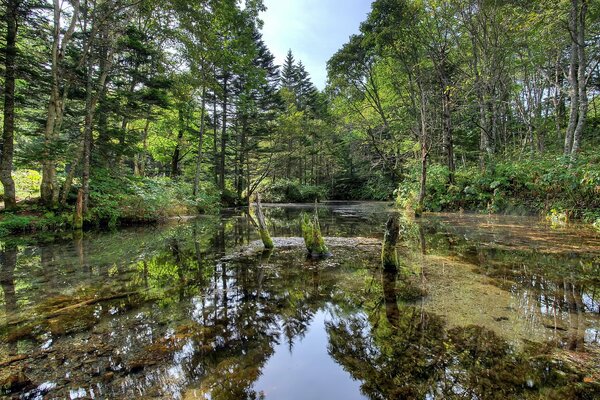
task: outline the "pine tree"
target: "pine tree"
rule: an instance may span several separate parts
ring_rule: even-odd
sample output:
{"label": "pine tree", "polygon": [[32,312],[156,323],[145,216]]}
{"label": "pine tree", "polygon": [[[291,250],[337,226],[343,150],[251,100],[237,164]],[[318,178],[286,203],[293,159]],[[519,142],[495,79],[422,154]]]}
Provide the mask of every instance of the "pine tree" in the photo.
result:
{"label": "pine tree", "polygon": [[285,60],[281,70],[281,80],[280,78],[281,87],[288,89],[293,92],[297,82],[297,70],[295,64],[295,60],[292,53],[291,48],[288,52]]}

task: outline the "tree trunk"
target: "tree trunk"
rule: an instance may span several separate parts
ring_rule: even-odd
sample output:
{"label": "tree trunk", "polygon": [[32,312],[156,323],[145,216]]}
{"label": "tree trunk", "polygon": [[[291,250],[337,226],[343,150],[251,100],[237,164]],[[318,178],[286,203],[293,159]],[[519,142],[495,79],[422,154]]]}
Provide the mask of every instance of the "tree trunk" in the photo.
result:
{"label": "tree trunk", "polygon": [[73,228],[76,230],[81,230],[83,227],[83,218],[84,212],[83,208],[84,204],[84,191],[82,187],[78,192],[77,200],[75,209],[73,217]]}
{"label": "tree trunk", "polygon": [[220,157],[219,180],[219,188],[222,192],[225,188],[225,163],[226,157],[225,150],[226,152],[227,132],[227,109],[228,103],[227,89],[228,77],[225,75],[223,83],[222,123],[221,143],[220,150]]}
{"label": "tree trunk", "polygon": [[92,79],[93,68],[91,58],[88,58],[88,73],[86,87],[86,113],[84,125],[84,132],[82,176],[83,202],[83,212],[84,216],[88,212],[89,206],[90,191],[89,187],[90,181],[91,159],[91,155],[93,143],[93,130],[94,118],[98,101],[105,92],[107,78],[112,66],[114,51],[114,44],[117,40],[117,34],[114,32],[105,32],[105,39],[114,42],[106,44],[107,48],[100,62],[100,75],[97,83],[95,96],[93,92],[94,87]]}
{"label": "tree trunk", "polygon": [[564,152],[565,155],[570,155],[573,149],[574,135],[577,124],[579,104],[579,86],[577,70],[578,58],[578,47],[577,43],[578,33],[578,27],[577,16],[579,0],[572,0],[572,4],[569,19],[569,32],[571,36],[571,47],[569,73],[569,80],[570,88],[569,92],[570,96],[570,110],[569,121],[565,137]]}
{"label": "tree trunk", "polygon": [[455,162],[454,164],[453,142],[451,116],[451,94],[449,88],[444,87],[442,95],[443,121],[443,147],[449,172],[448,181],[449,184],[454,184]]}
{"label": "tree trunk", "polygon": [[580,149],[582,136],[585,126],[587,118],[588,104],[586,71],[587,63],[585,51],[585,22],[587,11],[587,0],[581,0],[581,5],[576,23],[578,24],[576,45],[578,58],[578,96],[579,100],[578,121],[573,136],[573,144],[571,152],[571,155],[576,156]]}
{"label": "tree trunk", "polygon": [[59,203],[61,207],[65,206],[67,202],[69,193],[71,189],[73,180],[75,176],[77,168],[83,157],[84,149],[83,140],[78,147],[75,157],[72,162],[68,173],[64,183],[61,189]]}
{"label": "tree trunk", "polygon": [[427,168],[428,151],[427,146],[427,132],[425,110],[426,105],[425,98],[425,94],[421,90],[421,108],[420,112],[421,132],[420,138],[421,158],[421,167],[420,188],[417,208],[415,211],[416,216],[420,216],[424,208],[424,202],[426,194]]}
{"label": "tree trunk", "polygon": [[69,91],[69,85],[64,85],[62,98],[60,91],[60,85],[63,78],[60,71],[62,62],[68,45],[73,35],[76,25],[79,20],[79,0],[71,1],[72,15],[67,29],[64,33],[61,27],[62,13],[62,3],[58,0],[53,0],[53,40],[51,52],[51,81],[50,98],[48,104],[48,109],[44,132],[44,148],[42,158],[42,179],[40,189],[41,195],[40,199],[41,203],[48,207],[54,207],[58,199],[58,188],[56,184],[56,167],[52,147],[58,134],[62,120],[66,98]]}
{"label": "tree trunk", "polygon": [[274,245],[268,230],[268,227],[266,223],[262,209],[261,203],[260,194],[257,194],[256,201],[256,213],[258,221],[260,235],[265,248],[269,250],[274,248]]}
{"label": "tree trunk", "polygon": [[179,165],[181,157],[181,144],[184,134],[185,125],[184,120],[184,111],[183,109],[184,105],[182,104],[178,112],[179,124],[178,134],[175,148],[174,152],[172,156],[171,165],[171,178],[177,178],[180,174],[180,169]]}
{"label": "tree trunk", "polygon": [[386,227],[383,242],[381,258],[384,271],[397,271],[398,265],[398,259],[396,247],[400,234],[400,228],[397,215],[391,215],[386,223]]}
{"label": "tree trunk", "polygon": [[148,143],[148,136],[150,121],[151,110],[149,110],[142,136],[142,152],[138,156],[138,176],[145,177],[146,163]]}
{"label": "tree trunk", "polygon": [[8,0],[5,12],[6,32],[5,71],[4,117],[3,126],[2,141],[0,144],[0,180],[4,189],[4,201],[5,209],[9,210],[17,208],[15,186],[12,174],[14,150],[15,108],[15,89],[17,49],[16,44],[18,25],[18,10],[19,4],[17,0]]}
{"label": "tree trunk", "polygon": [[195,197],[198,195],[200,179],[201,169],[203,154],[203,145],[205,129],[205,122],[206,90],[206,86],[203,86],[202,92],[201,109],[201,115],[200,128],[198,142],[198,147],[196,161],[196,166],[194,179],[193,190],[193,194]]}

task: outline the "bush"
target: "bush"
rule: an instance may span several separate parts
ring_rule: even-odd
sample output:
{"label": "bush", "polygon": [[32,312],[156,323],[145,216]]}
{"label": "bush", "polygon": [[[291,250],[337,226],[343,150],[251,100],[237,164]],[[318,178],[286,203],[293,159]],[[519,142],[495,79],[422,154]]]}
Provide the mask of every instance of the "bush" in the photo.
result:
{"label": "bush", "polygon": [[[41,215],[36,214],[28,215],[21,215],[9,213],[4,213],[0,220],[0,237],[14,234],[40,232],[63,229],[71,226],[71,215],[67,213],[56,214],[51,212]],[[27,212],[31,212],[29,209]]]}
{"label": "bush", "polygon": [[104,171],[95,175],[90,188],[90,212],[87,217],[87,222],[103,225],[113,226],[124,223],[154,222],[171,217],[188,215],[212,211],[218,207],[219,194],[212,184],[202,184],[200,194],[194,199],[191,185],[185,182],[163,178],[116,177]]}
{"label": "bush", "polygon": [[[16,197],[20,200],[38,197],[41,180],[41,176],[39,172],[35,170],[18,170],[13,173],[13,178],[15,183]],[[0,187],[0,196],[3,196],[4,192],[2,184]]]}
{"label": "bush", "polygon": [[281,180],[265,185],[262,190],[262,199],[267,202],[279,203],[288,202],[312,202],[316,200],[321,200],[327,198],[327,190],[324,186],[319,186],[303,184],[297,181]]}
{"label": "bush", "polygon": [[[425,208],[430,211],[456,211],[460,209],[475,211],[550,214],[554,216],[561,215],[587,220],[593,222],[599,215],[594,210],[600,209],[600,163],[596,156],[587,156],[581,155],[575,163],[565,157],[551,157],[520,161],[498,161],[483,171],[474,166],[458,169],[455,174],[455,181],[453,185],[448,184],[449,170],[443,165],[430,165],[428,171],[427,194],[425,200]],[[416,165],[411,170],[408,184],[402,184],[396,192],[399,205],[414,204],[415,195],[418,191],[420,167]]]}

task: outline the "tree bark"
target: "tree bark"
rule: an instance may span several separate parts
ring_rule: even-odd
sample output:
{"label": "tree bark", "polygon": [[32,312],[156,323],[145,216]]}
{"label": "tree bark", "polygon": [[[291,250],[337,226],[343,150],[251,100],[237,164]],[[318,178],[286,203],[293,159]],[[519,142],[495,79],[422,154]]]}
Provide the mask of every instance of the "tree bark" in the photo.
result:
{"label": "tree bark", "polygon": [[454,161],[453,142],[451,112],[451,96],[450,89],[444,86],[442,96],[443,122],[443,147],[449,172],[448,179],[448,184],[454,184],[455,165]]}
{"label": "tree bark", "polygon": [[105,40],[107,40],[105,53],[100,62],[100,75],[96,87],[96,93],[93,94],[94,85],[92,79],[92,64],[91,57],[88,57],[88,73],[86,87],[86,113],[84,125],[84,144],[83,155],[82,178],[83,200],[83,212],[84,216],[88,212],[89,206],[90,190],[89,186],[90,182],[91,156],[93,141],[93,125],[97,102],[106,89],[106,84],[107,78],[112,66],[115,44],[118,38],[118,33],[114,32],[105,32]]}
{"label": "tree bark", "polygon": [[17,208],[15,184],[12,175],[14,148],[15,112],[15,90],[16,68],[17,49],[16,44],[18,28],[18,15],[19,1],[15,0],[8,0],[5,11],[6,33],[5,76],[4,117],[2,139],[0,143],[0,180],[4,189],[4,201],[5,209],[9,210]]}
{"label": "tree bark", "polygon": [[397,271],[398,265],[398,259],[396,247],[400,234],[400,228],[397,215],[393,214],[389,218],[386,224],[386,228],[383,241],[381,258],[384,271]]}
{"label": "tree bark", "polygon": [[420,188],[417,209],[415,213],[418,217],[422,213],[424,206],[424,202],[426,194],[427,170],[427,161],[428,157],[427,138],[426,113],[425,109],[426,105],[425,98],[425,94],[421,89],[421,103],[420,112],[421,132],[420,137],[421,159],[421,167]]}
{"label": "tree bark", "polygon": [[185,125],[184,111],[183,109],[186,105],[182,104],[178,112],[179,124],[178,134],[175,149],[172,156],[171,165],[171,178],[177,178],[180,174],[180,169],[179,165],[181,157],[181,143],[184,135]]}
{"label": "tree bark", "polygon": [[577,124],[579,104],[579,86],[577,70],[578,58],[578,47],[577,43],[578,33],[578,29],[577,14],[579,6],[579,0],[572,0],[569,18],[569,32],[571,36],[570,64],[569,69],[569,80],[570,88],[569,92],[570,96],[570,110],[569,121],[565,137],[564,152],[565,155],[570,155],[572,152],[574,139],[574,135]]}
{"label": "tree bark", "polygon": [[260,194],[257,194],[256,201],[256,213],[258,221],[260,235],[263,243],[264,247],[269,250],[274,248],[274,244],[270,235],[268,229],[262,209]]}
{"label": "tree bark", "polygon": [[225,167],[226,153],[227,131],[227,113],[228,101],[227,90],[228,76],[226,75],[223,79],[223,88],[222,119],[222,131],[221,136],[220,157],[219,180],[219,188],[222,192],[225,188]]}
{"label": "tree bark", "polygon": [[62,80],[61,65],[68,45],[72,37],[79,18],[80,0],[71,0],[72,15],[67,29],[61,38],[62,29],[61,25],[62,15],[62,2],[58,0],[53,0],[53,40],[51,52],[51,87],[44,133],[44,148],[42,158],[42,179],[40,189],[41,195],[40,199],[41,203],[48,207],[53,207],[58,199],[58,188],[56,184],[56,167],[52,147],[58,134],[63,117],[65,101],[69,91],[68,84],[64,87],[62,97],[60,87]]}
{"label": "tree bark", "polygon": [[587,84],[587,78],[586,74],[587,62],[585,51],[585,22],[587,11],[587,0],[581,0],[581,6],[576,20],[577,26],[577,37],[576,42],[578,61],[578,96],[579,100],[578,121],[573,136],[573,145],[571,151],[571,156],[576,156],[580,149],[581,141],[587,118],[588,107]]}
{"label": "tree bark", "polygon": [[146,162],[148,143],[148,136],[150,121],[151,110],[149,110],[142,136],[142,152],[138,156],[138,164],[137,171],[139,176],[144,177],[146,168]]}
{"label": "tree bark", "polygon": [[206,85],[204,85],[202,91],[201,109],[199,138],[198,139],[198,147],[196,161],[196,166],[194,179],[193,190],[193,194],[195,197],[198,195],[203,155],[203,147],[205,128],[205,117],[206,95]]}

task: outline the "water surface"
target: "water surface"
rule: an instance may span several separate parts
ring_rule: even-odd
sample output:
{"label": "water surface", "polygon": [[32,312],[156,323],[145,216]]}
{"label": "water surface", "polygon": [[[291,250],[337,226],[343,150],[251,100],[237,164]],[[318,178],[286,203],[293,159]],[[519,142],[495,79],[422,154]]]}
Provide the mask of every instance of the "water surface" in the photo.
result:
{"label": "water surface", "polygon": [[5,398],[163,398],[186,399],[415,399],[600,398],[600,237],[582,225],[553,226],[534,218],[478,215],[435,214],[416,221],[403,220],[403,242],[398,246],[402,267],[398,275],[379,271],[379,245],[387,218],[394,211],[384,203],[331,203],[320,208],[321,223],[334,257],[319,261],[307,260],[299,239],[298,216],[311,206],[267,206],[266,213],[274,235],[279,246],[273,253],[260,252],[259,237],[243,210],[157,227],[127,229],[112,233],[90,233],[81,238],[11,238],[0,245],[0,381]]}

